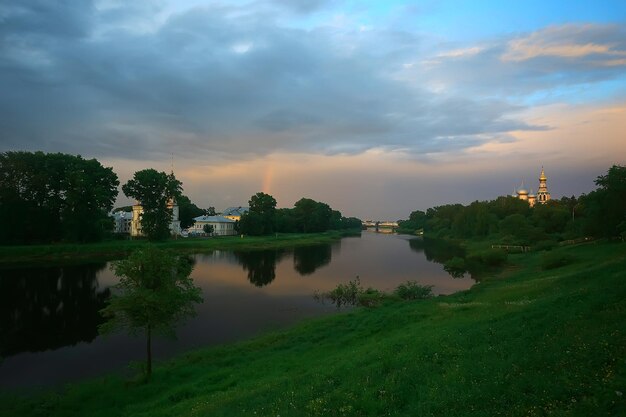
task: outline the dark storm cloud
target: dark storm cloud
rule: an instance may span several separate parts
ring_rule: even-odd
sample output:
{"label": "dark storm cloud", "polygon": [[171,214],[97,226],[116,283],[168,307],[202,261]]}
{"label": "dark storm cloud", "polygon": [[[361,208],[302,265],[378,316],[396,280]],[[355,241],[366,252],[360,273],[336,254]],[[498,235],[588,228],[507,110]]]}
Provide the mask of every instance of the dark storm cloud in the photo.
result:
{"label": "dark storm cloud", "polygon": [[[4,88],[0,100],[0,126],[2,134],[0,149],[38,149],[80,153],[96,156],[136,158],[160,157],[173,151],[182,156],[225,155],[257,155],[278,151],[319,152],[323,153],[358,152],[377,147],[400,149],[417,154],[460,150],[489,141],[501,141],[508,131],[545,128],[528,125],[514,116],[521,108],[491,94],[466,96],[462,90],[434,93],[422,87],[418,81],[395,76],[401,66],[419,54],[421,40],[408,33],[389,30],[362,31],[330,26],[311,30],[287,28],[251,5],[246,8],[216,7],[198,8],[172,15],[163,23],[150,18],[150,9],[132,9],[133,21],[119,9],[98,10],[85,2],[67,2],[58,8],[46,6],[47,2],[21,2],[19,8],[2,3],[2,42],[0,46],[0,79]],[[480,58],[501,69],[486,68],[482,82],[476,74],[466,75],[474,87],[509,81],[500,67],[511,64],[501,60],[508,49],[505,43],[470,57],[480,69]],[[321,6],[326,2],[276,2],[303,14]],[[437,71],[463,72],[459,68],[449,64]],[[533,69],[525,67],[525,77],[533,83]],[[143,22],[136,29],[129,22]]]}

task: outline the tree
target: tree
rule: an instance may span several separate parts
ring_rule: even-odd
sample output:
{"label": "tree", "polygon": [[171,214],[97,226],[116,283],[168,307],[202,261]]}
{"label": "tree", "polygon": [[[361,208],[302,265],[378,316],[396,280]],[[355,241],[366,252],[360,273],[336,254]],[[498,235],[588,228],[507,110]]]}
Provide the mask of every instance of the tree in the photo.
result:
{"label": "tree", "polygon": [[214,226],[209,224],[205,224],[203,227],[203,230],[205,234],[211,235],[214,231]]}
{"label": "tree", "polygon": [[600,176],[594,181],[599,188],[588,194],[583,200],[589,215],[588,224],[588,230],[594,234],[610,237],[619,236],[619,235],[626,236],[626,166],[613,165],[608,171],[606,175]]}
{"label": "tree", "polygon": [[158,172],[153,169],[146,169],[135,173],[132,179],[122,186],[122,190],[126,196],[136,199],[143,206],[143,212],[141,218],[141,227],[144,234],[151,240],[162,240],[168,237],[170,233],[169,226],[172,220],[172,211],[168,206],[169,200],[180,198],[182,189],[182,183],[176,179],[173,173],[169,175],[163,172]]}
{"label": "tree", "polygon": [[333,213],[332,209],[325,203],[318,202],[314,200],[306,198],[302,198],[294,204],[294,214],[297,230],[305,233],[318,232],[328,231]]}
{"label": "tree", "polygon": [[205,214],[205,215],[210,216],[215,216],[216,214],[216,212],[215,207],[211,206],[204,210]]}
{"label": "tree", "polygon": [[61,240],[85,242],[101,239],[107,227],[112,226],[108,213],[112,208],[117,194],[118,178],[111,168],[105,168],[96,159],[86,160],[79,156],[58,153],[48,154],[41,152],[0,152],[0,243],[44,243]]}
{"label": "tree", "polygon": [[104,317],[110,319],[99,327],[100,332],[106,334],[123,328],[133,335],[143,330],[146,336],[146,351],[147,355],[146,370],[147,377],[151,377],[152,367],[152,335],[175,336],[175,325],[183,319],[195,315],[194,303],[202,303],[201,290],[193,284],[193,280],[189,276],[192,270],[191,259],[174,255],[169,252],[150,247],[131,253],[127,259],[113,262],[112,268],[121,281],[115,287],[116,291],[101,313]]}
{"label": "tree", "polygon": [[200,208],[193,203],[187,196],[182,195],[177,198],[177,203],[179,207],[179,215],[180,225],[182,229],[187,229],[192,226],[193,226],[195,222],[194,218],[206,214],[206,211]]}
{"label": "tree", "polygon": [[275,229],[275,221],[276,201],[271,195],[260,192],[252,196],[249,202],[250,211],[242,216],[238,226],[241,233],[252,235],[264,235],[273,233]]}

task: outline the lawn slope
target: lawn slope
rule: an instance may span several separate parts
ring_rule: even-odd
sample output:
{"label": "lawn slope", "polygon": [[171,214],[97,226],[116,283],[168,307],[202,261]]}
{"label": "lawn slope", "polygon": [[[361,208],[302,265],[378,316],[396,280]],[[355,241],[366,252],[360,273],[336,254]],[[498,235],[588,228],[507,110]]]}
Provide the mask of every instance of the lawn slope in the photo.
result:
{"label": "lawn slope", "polygon": [[70,386],[58,393],[41,393],[28,397],[2,395],[1,415],[30,416],[232,416],[247,415],[290,416],[313,415],[344,416],[394,415],[415,416],[626,416],[626,244],[595,243],[556,249],[576,259],[569,265],[544,271],[540,267],[542,253],[510,256],[512,267],[464,292],[424,301],[390,303],[374,309],[361,309],[304,323],[288,331],[275,333],[244,343],[193,352],[157,366],[152,383],[137,385],[114,376]]}

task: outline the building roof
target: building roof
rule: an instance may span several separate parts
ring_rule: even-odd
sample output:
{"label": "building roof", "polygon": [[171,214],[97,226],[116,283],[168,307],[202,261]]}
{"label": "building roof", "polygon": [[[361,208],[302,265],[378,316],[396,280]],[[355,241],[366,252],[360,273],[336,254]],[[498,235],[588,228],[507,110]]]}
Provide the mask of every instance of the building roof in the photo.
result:
{"label": "building roof", "polygon": [[204,215],[202,216],[198,216],[193,219],[197,222],[218,223],[235,223],[235,221],[231,219],[226,218],[222,216],[217,215],[215,216],[210,216]]}
{"label": "building roof", "polygon": [[116,211],[118,212],[111,213],[110,216],[116,219],[132,219],[132,212]]}
{"label": "building roof", "polygon": [[240,206],[238,207],[230,207],[224,210],[222,214],[224,216],[241,216],[249,211],[249,207],[244,207]]}

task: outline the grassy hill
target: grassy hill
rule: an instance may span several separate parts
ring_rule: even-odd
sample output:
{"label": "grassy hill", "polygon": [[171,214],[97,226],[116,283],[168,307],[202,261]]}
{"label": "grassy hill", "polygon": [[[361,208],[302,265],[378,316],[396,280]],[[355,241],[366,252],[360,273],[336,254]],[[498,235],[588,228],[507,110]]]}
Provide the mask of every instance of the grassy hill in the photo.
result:
{"label": "grassy hill", "polygon": [[114,376],[70,386],[59,392],[20,397],[0,395],[0,415],[25,416],[292,416],[310,415],[343,416],[395,415],[416,416],[626,416],[626,243],[594,243],[554,249],[572,260],[568,265],[542,270],[543,253],[510,255],[511,267],[464,292],[423,301],[391,302],[375,309],[360,309],[304,323],[288,331],[271,334],[245,343],[196,351],[157,366],[150,384],[133,383]]}

